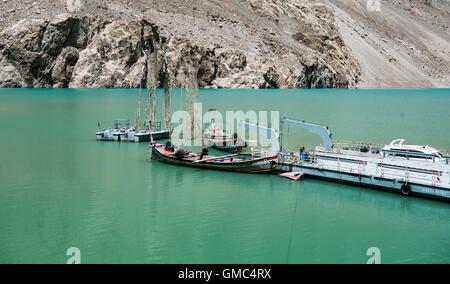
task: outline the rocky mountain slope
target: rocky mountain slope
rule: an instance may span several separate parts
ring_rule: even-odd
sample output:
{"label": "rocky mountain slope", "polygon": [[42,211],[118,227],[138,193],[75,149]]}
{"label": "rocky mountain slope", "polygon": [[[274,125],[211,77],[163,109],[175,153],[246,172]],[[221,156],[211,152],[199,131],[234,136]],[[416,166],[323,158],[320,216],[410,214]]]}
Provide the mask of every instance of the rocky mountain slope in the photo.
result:
{"label": "rocky mountain slope", "polygon": [[327,4],[331,7],[336,17],[339,29],[346,43],[352,48],[361,66],[362,74],[358,87],[379,88],[413,88],[436,87],[450,87],[450,0],[380,1],[379,9],[375,6],[368,6],[368,0],[328,0]]}
{"label": "rocky mountain slope", "polygon": [[[166,81],[170,86],[201,87],[235,87],[258,88],[297,87],[355,87],[360,73],[357,61],[338,33],[332,12],[321,1],[281,0],[262,1],[256,0],[175,0],[165,1],[153,0],[119,1],[80,1],[81,9],[74,13],[67,1],[52,1],[0,0],[2,16],[0,39],[0,86],[21,87],[138,87],[153,79],[160,86]],[[67,0],[73,4],[78,0]]]}
{"label": "rocky mountain slope", "polygon": [[[44,0],[37,2],[29,0],[0,0],[0,87],[140,87],[150,82],[160,86],[166,84],[173,87],[303,88],[332,87],[342,88],[365,87],[416,87],[449,85],[449,0],[382,1],[381,11],[375,12],[367,10],[366,0],[349,1],[341,0],[133,0],[126,1]],[[423,17],[413,16],[419,12]]]}

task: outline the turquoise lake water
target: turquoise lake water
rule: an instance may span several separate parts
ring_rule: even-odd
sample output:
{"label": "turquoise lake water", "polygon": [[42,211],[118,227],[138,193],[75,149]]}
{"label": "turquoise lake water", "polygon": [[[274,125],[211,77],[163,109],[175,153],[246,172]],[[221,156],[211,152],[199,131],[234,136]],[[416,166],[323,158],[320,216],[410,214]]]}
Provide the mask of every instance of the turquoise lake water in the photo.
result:
{"label": "turquoise lake water", "polygon": [[[134,118],[139,90],[82,90],[0,89],[0,230],[0,263],[66,263],[68,247],[80,248],[82,263],[366,263],[369,258],[366,254],[368,247],[379,247],[382,263],[450,263],[450,204],[442,202],[410,197],[358,187],[308,179],[297,183],[271,175],[237,174],[176,167],[149,160],[148,144],[101,143],[94,140],[98,122],[108,127],[115,118]],[[200,98],[204,110],[214,108],[222,112],[229,110],[279,111],[282,115],[330,126],[334,139],[364,141],[385,144],[397,138],[405,138],[408,143],[450,149],[450,89],[430,90],[200,90]],[[320,141],[315,137],[289,127],[283,130],[283,144],[293,150],[305,144],[309,149]],[[174,109],[179,109],[184,95],[180,90],[173,90]]]}

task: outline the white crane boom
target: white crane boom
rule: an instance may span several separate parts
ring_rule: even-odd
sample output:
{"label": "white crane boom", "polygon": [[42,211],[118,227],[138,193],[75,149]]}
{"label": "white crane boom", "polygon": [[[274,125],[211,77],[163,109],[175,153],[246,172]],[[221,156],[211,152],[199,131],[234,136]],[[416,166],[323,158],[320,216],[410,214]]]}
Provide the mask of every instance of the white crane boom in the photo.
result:
{"label": "white crane boom", "polygon": [[333,147],[332,136],[331,132],[329,131],[328,127],[323,126],[305,122],[306,121],[299,121],[287,118],[288,117],[283,117],[281,121],[283,123],[287,123],[304,129],[312,133],[317,134],[321,138],[323,142],[323,146],[328,149],[330,149]]}
{"label": "white crane boom", "polygon": [[266,137],[270,140],[271,146],[271,152],[274,153],[279,153],[281,148],[280,147],[279,135],[278,134],[274,129],[258,125],[259,124],[254,124],[244,121],[240,122],[245,126],[256,131],[264,131],[271,137]]}

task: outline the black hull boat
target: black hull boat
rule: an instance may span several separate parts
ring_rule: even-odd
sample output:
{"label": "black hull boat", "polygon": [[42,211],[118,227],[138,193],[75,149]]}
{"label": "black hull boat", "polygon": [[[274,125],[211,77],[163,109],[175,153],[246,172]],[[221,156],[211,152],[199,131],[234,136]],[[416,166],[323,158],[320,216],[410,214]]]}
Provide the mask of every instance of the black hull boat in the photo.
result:
{"label": "black hull boat", "polygon": [[129,142],[134,142],[138,143],[143,142],[149,142],[153,137],[153,140],[162,140],[169,139],[171,134],[170,130],[166,130],[154,131],[150,132],[145,130],[141,130],[137,131],[133,129],[123,130],[116,130],[112,129],[108,130],[100,131],[96,133],[96,140],[101,141]]}
{"label": "black hull boat", "polygon": [[184,166],[207,169],[233,172],[250,173],[267,173],[276,171],[277,155],[264,156],[260,157],[244,156],[237,154],[219,157],[215,157],[207,156],[207,151],[204,150],[202,154],[198,154],[186,152],[180,149],[175,149],[170,146],[156,144],[152,146],[152,160],[157,160],[166,163],[180,166]]}

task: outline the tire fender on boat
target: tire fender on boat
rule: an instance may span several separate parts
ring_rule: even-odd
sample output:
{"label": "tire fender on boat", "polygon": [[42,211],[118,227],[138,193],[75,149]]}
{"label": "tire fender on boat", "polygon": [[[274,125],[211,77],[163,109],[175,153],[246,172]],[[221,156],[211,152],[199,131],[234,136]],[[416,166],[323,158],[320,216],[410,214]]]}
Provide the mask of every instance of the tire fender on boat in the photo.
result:
{"label": "tire fender on boat", "polygon": [[411,186],[407,184],[403,184],[401,187],[401,191],[402,195],[405,195],[406,196],[410,194],[411,192]]}

